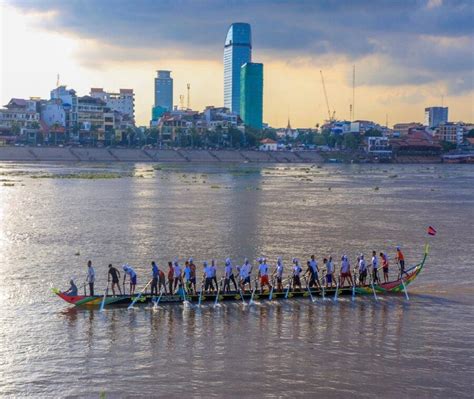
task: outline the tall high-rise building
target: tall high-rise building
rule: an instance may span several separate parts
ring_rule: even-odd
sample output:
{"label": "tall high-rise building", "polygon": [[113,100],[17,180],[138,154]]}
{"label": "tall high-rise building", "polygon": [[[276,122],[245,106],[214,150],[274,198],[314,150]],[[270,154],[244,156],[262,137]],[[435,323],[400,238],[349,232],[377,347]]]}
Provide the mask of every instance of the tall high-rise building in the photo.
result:
{"label": "tall high-rise building", "polygon": [[240,81],[240,114],[245,125],[257,129],[262,129],[263,109],[263,63],[249,63],[244,64],[241,68]]}
{"label": "tall high-rise building", "polygon": [[440,126],[440,124],[448,122],[448,107],[442,107],[437,106],[425,108],[425,125],[431,128]]}
{"label": "tall high-rise building", "polygon": [[155,99],[154,104],[156,108],[158,106],[164,108],[168,111],[172,111],[173,101],[173,80],[170,75],[172,71],[162,70],[157,70],[157,76],[155,79]]}
{"label": "tall high-rise building", "polygon": [[251,62],[251,53],[252,49],[251,40],[251,26],[247,23],[235,23],[230,26],[226,37],[224,51],[224,106],[230,109],[233,113],[240,114],[240,75],[242,65]]}

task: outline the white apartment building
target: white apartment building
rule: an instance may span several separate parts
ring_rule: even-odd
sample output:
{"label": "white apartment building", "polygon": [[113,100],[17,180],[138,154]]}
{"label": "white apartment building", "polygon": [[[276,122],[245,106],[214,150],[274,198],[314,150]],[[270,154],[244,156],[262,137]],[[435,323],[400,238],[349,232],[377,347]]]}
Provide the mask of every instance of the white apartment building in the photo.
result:
{"label": "white apartment building", "polygon": [[135,124],[134,94],[133,89],[119,89],[119,93],[107,92],[102,89],[104,88],[91,88],[90,92],[90,96],[96,98],[100,99],[106,103],[106,107],[110,108],[113,111],[117,111],[127,116],[131,119],[133,124]]}

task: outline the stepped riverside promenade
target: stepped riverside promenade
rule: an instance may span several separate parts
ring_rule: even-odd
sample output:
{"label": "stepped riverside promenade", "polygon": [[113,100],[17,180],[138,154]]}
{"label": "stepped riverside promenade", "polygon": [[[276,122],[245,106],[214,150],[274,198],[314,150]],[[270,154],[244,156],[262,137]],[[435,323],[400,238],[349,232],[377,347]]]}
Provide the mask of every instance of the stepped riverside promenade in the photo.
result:
{"label": "stepped riverside promenade", "polygon": [[55,162],[178,162],[227,163],[320,163],[324,161],[319,153],[312,151],[284,151],[270,152],[246,150],[207,150],[175,149],[137,149],[103,148],[63,147],[14,147],[6,146],[0,148],[0,161]]}

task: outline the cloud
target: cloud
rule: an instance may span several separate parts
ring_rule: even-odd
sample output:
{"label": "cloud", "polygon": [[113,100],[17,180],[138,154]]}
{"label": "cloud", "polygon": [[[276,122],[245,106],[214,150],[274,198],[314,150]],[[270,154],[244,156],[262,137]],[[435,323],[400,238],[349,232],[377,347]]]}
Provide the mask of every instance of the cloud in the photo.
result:
{"label": "cloud", "polygon": [[232,22],[243,21],[251,23],[253,32],[254,57],[290,61],[294,58],[309,58],[320,62],[331,57],[347,59],[351,63],[378,56],[384,65],[360,81],[367,85],[423,84],[444,80],[452,82],[452,87],[464,91],[473,89],[474,6],[472,0],[410,0],[399,2],[388,0],[355,0],[351,2],[331,0],[314,1],[310,0],[291,1],[249,0],[203,0],[198,2],[189,0],[134,0],[100,0],[65,1],[49,0],[11,0],[10,4],[26,12],[48,12],[51,17],[42,19],[40,24],[42,28],[80,37],[96,44],[94,49],[86,49],[80,54],[83,64],[96,65],[105,62],[114,62],[123,57],[124,51],[133,59],[139,61],[167,57],[189,59],[221,59],[226,29]]}

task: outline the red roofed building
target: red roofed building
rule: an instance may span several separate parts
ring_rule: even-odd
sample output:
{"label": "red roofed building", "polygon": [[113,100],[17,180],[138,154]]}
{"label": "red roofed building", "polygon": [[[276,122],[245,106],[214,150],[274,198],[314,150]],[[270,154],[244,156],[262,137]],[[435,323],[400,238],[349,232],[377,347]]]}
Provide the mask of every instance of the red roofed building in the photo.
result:
{"label": "red roofed building", "polygon": [[277,149],[277,142],[271,139],[267,138],[263,139],[260,142],[259,150],[262,151],[276,151]]}
{"label": "red roofed building", "polygon": [[437,155],[441,153],[442,147],[437,139],[436,139],[424,130],[418,129],[411,129],[406,136],[399,138],[392,138],[390,142],[393,152],[398,155]]}

